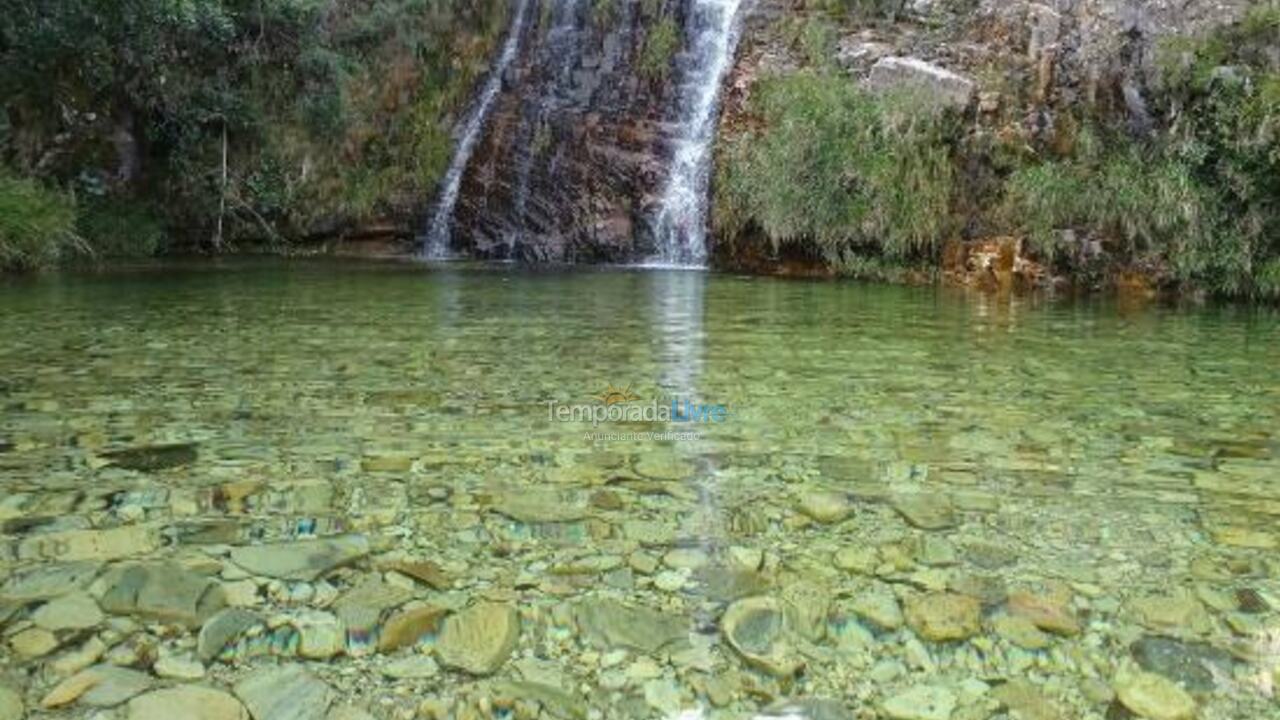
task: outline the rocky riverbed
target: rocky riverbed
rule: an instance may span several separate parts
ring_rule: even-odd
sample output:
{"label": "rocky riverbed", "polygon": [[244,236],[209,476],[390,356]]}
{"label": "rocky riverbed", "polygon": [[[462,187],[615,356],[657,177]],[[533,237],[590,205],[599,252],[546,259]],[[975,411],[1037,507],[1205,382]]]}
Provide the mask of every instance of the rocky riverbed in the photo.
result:
{"label": "rocky riverbed", "polygon": [[[0,719],[504,719],[1119,720],[1263,720],[1280,716],[1280,550],[1273,329],[1232,315],[1116,312],[1094,305],[1002,305],[899,288],[745,280],[692,273],[428,273],[293,265],[219,274],[202,268],[171,284],[141,273],[34,283],[3,297],[0,355]],[[683,442],[589,439],[590,424],[549,421],[546,401],[596,402],[606,378],[638,378],[623,394],[652,399],[669,387],[730,406],[730,420]],[[656,423],[632,423],[611,431],[663,431]]]}
{"label": "rocky riverbed", "polygon": [[[83,460],[98,467],[91,487],[8,492],[3,505],[8,545],[0,599],[6,671],[0,718],[42,717],[235,719],[787,717],[933,720],[995,718],[1265,718],[1280,711],[1274,695],[1280,669],[1280,560],[1268,535],[1230,532],[1206,539],[1184,514],[1136,509],[1123,524],[1103,507],[1070,515],[1048,498],[1012,498],[974,488],[928,486],[913,494],[839,477],[837,469],[802,462],[750,472],[722,489],[723,517],[704,502],[707,461],[660,453],[597,453],[546,471],[539,486],[448,480],[429,456],[370,454],[336,479],[269,484],[246,478],[187,485],[197,448],[138,448],[113,456],[87,450]],[[292,514],[335,511],[340,521],[281,523]]]}

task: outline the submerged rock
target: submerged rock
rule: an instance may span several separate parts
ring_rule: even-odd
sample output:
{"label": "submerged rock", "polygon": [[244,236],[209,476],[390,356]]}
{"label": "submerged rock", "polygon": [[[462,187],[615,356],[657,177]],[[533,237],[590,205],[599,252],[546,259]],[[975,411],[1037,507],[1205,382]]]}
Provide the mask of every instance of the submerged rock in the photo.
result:
{"label": "submerged rock", "polygon": [[85,592],[75,592],[55,599],[37,609],[31,617],[37,626],[51,631],[72,630],[82,630],[94,627],[103,620],[104,616],[96,601]]}
{"label": "submerged rock", "polygon": [[205,622],[198,636],[197,643],[197,655],[203,662],[210,662],[219,656],[229,645],[246,632],[263,623],[257,614],[241,608],[228,608],[214,615]]}
{"label": "submerged rock", "polygon": [[942,642],[964,640],[974,636],[980,631],[981,615],[981,604],[974,598],[953,593],[940,592],[916,596],[907,600],[905,616],[908,624],[922,638],[935,642]]}
{"label": "submerged rock", "polygon": [[721,630],[726,641],[748,664],[776,677],[791,677],[804,665],[791,646],[785,613],[781,603],[770,597],[754,597],[737,601],[727,609],[721,620]]}
{"label": "submerged rock", "polygon": [[882,707],[885,715],[893,720],[950,720],[957,704],[957,699],[951,691],[943,687],[920,685],[886,699]]}
{"label": "submerged rock", "polygon": [[831,491],[815,490],[802,493],[798,501],[798,510],[806,516],[819,523],[828,524],[840,522],[851,515],[853,510],[847,495]]}
{"label": "submerged rock", "polygon": [[1118,699],[1123,706],[1140,717],[1150,720],[1189,720],[1196,715],[1196,703],[1190,695],[1171,680],[1149,672],[1123,672],[1115,679],[1114,688]]}
{"label": "submerged rock", "polygon": [[1216,687],[1215,672],[1229,678],[1234,661],[1231,654],[1204,643],[1186,642],[1167,637],[1148,636],[1135,641],[1130,648],[1133,657],[1144,670],[1155,673],[1181,684],[1189,690],[1197,692],[1212,692]]}
{"label": "submerged rock", "polygon": [[315,720],[324,716],[334,698],[333,689],[300,666],[287,665],[251,674],[245,679],[235,685],[234,692],[249,710],[255,720]]}
{"label": "submerged rock", "polygon": [[629,606],[612,599],[593,598],[582,601],[577,605],[575,615],[580,630],[590,643],[601,649],[625,648],[645,653],[652,654],[669,645],[687,638],[690,626],[686,620],[643,607]]}
{"label": "submerged rock", "polygon": [[314,581],[338,568],[352,563],[370,553],[368,538],[354,535],[334,538],[267,545],[233,547],[230,560],[245,570],[256,575],[285,580]]}
{"label": "submerged rock", "polygon": [[0,720],[21,720],[25,714],[25,706],[21,695],[15,690],[4,684],[0,684]]}
{"label": "submerged rock", "polygon": [[11,603],[15,605],[23,605],[33,602],[52,599],[85,588],[97,575],[101,566],[94,562],[75,562],[66,564],[42,566],[11,578],[0,588],[0,603]]}
{"label": "submerged rock", "polygon": [[113,707],[121,704],[149,689],[153,683],[152,678],[145,673],[112,665],[99,665],[80,672],[57,685],[42,699],[41,706],[46,709],[62,707],[76,702],[93,707]]}
{"label": "submerged rock", "polygon": [[116,567],[103,578],[107,588],[100,601],[102,608],[113,614],[131,615],[194,628],[199,627],[214,614],[226,606],[226,597],[221,585],[210,578],[199,575],[173,563],[155,563]]}
{"label": "submerged rock", "polygon": [[446,619],[435,648],[441,662],[448,667],[465,671],[474,675],[488,675],[493,673],[505,663],[517,645],[521,631],[519,615],[511,605],[485,602],[475,605]]}
{"label": "submerged rock", "polygon": [[942,530],[955,527],[958,522],[953,506],[943,495],[906,494],[893,497],[893,508],[912,526],[926,530]]}
{"label": "submerged rock", "polygon": [[248,720],[249,714],[240,701],[228,693],[208,687],[188,685],[154,691],[134,698],[128,704],[128,720],[229,720]]}

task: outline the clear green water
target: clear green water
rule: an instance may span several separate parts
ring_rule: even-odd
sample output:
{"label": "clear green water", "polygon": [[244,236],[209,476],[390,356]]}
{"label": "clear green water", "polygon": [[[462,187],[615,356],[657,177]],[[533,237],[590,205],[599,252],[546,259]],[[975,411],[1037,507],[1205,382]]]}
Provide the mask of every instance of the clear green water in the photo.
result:
{"label": "clear green water", "polygon": [[[558,666],[565,687],[599,717],[660,717],[672,704],[648,685],[669,679],[683,708],[711,707],[705,679],[728,677],[731,701],[706,711],[716,717],[748,717],[780,697],[823,697],[846,703],[852,718],[888,717],[884,700],[918,684],[944,685],[958,698],[953,717],[1005,717],[1007,681],[1028,676],[1039,692],[1032,704],[1065,718],[1102,718],[1111,704],[1104,690],[1131,660],[1130,643],[1156,634],[1209,645],[1232,656],[1216,689],[1194,693],[1201,718],[1280,717],[1272,686],[1280,649],[1280,318],[1270,311],[999,299],[940,290],[779,281],[663,271],[523,272],[499,268],[426,269],[396,265],[264,262],[215,267],[159,267],[0,284],[0,515],[6,540],[3,575],[68,558],[31,542],[51,534],[142,524],[159,535],[140,555],[218,557],[218,548],[311,535],[367,534],[381,551],[427,556],[455,576],[450,591],[420,590],[419,597],[458,609],[479,596],[515,603],[526,616],[517,654]],[[758,592],[770,596],[813,595],[830,629],[794,638],[807,667],[798,680],[759,674],[724,644],[713,644],[705,664],[656,655],[658,676],[610,680],[644,653],[605,668],[556,609],[586,596],[607,595],[683,617],[711,639],[724,604],[678,556],[650,569],[674,547],[717,567],[760,553]],[[883,590],[904,603],[921,593],[994,584],[1062,595],[1084,630],[1037,650],[1014,648],[989,623],[1004,613],[1003,595],[983,593],[983,629],[962,642],[919,644],[909,626],[887,632],[865,621],[851,631],[857,597]],[[377,680],[351,689],[386,718],[435,696],[459,713],[488,689],[447,669],[425,684],[382,679],[360,658],[342,656],[317,671],[339,688],[366,673]],[[547,403],[591,404],[610,387],[630,390],[637,405],[672,397],[728,408],[723,423],[572,423],[552,419]],[[104,460],[113,449],[194,442],[195,462],[159,472],[127,471]],[[943,502],[955,515],[951,527],[915,528],[893,507],[904,496]],[[853,514],[829,524],[813,521],[797,507],[819,490],[839,494]],[[200,502],[201,492],[239,482],[254,487],[243,508]],[[1140,603],[1153,597],[1183,611],[1163,620]],[[871,567],[834,559],[842,549],[873,552]],[[242,669],[214,667],[206,683],[231,682]],[[674,430],[699,435],[676,440],[626,435]],[[514,497],[535,511],[501,511]],[[22,629],[22,609],[9,621],[9,635]],[[518,677],[512,660],[495,677]],[[8,658],[28,670],[42,661]],[[340,592],[357,576],[332,580]]]}

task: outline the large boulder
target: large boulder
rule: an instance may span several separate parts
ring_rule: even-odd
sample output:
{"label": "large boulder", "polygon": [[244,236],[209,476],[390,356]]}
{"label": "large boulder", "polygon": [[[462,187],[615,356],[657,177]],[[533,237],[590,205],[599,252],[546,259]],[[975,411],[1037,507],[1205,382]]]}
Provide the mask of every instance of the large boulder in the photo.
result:
{"label": "large boulder", "polygon": [[875,92],[909,94],[935,107],[962,109],[968,106],[975,94],[976,86],[972,80],[959,74],[918,58],[910,57],[890,56],[881,59],[874,64],[865,82],[867,87]]}

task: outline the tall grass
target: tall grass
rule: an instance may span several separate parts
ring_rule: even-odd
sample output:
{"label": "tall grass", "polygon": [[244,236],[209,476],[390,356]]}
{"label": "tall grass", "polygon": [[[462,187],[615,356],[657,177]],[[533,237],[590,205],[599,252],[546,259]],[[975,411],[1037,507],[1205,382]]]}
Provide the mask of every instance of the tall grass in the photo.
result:
{"label": "tall grass", "polygon": [[0,270],[17,271],[29,271],[45,269],[57,263],[64,256],[83,247],[75,232],[76,212],[74,204],[70,198],[60,193],[46,189],[34,180],[15,177],[0,169]]}
{"label": "tall grass", "polygon": [[853,81],[833,74],[806,72],[763,80],[754,100],[761,127],[736,139],[722,153],[718,171],[715,222],[722,236],[735,238],[755,227],[776,250],[786,243],[812,244],[827,257],[840,257],[851,251],[883,255],[895,261],[925,258],[935,253],[950,226],[950,205],[955,178],[946,137],[949,125],[944,116],[923,110],[913,98],[873,96],[860,89]]}

